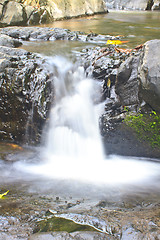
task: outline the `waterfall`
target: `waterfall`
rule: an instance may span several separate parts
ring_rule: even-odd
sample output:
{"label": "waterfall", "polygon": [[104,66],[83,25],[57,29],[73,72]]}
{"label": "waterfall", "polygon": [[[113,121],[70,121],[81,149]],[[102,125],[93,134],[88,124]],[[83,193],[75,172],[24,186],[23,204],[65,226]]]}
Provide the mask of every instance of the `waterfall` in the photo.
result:
{"label": "waterfall", "polygon": [[98,121],[99,116],[98,115],[99,106],[93,103],[94,99],[97,98],[98,88],[100,88],[97,82],[94,80],[86,77],[84,72],[84,68],[79,66],[74,65],[67,60],[61,57],[57,57],[53,58],[52,63],[54,69],[55,75],[53,79],[53,82],[55,90],[55,102],[51,110],[50,117],[50,123],[48,132],[48,136],[46,142],[46,150],[48,157],[52,159],[54,156],[59,157],[65,159],[73,159],[73,161],[92,161],[90,162],[97,161],[104,159],[102,145],[100,136],[99,132]]}
{"label": "waterfall", "polygon": [[159,173],[159,164],[136,158],[117,156],[105,156],[103,150],[98,123],[99,115],[103,109],[104,104],[95,104],[99,102],[98,95],[100,96],[100,86],[98,82],[86,76],[83,67],[73,64],[66,59],[61,57],[55,57],[50,60],[50,66],[53,70],[53,81],[55,92],[54,102],[50,113],[48,130],[44,140],[45,144],[41,147],[40,158],[36,163],[33,158],[33,163],[21,162],[15,164],[16,168],[34,174],[49,178],[82,181],[87,182],[109,184],[120,184],[139,183],[144,181],[149,181]]}

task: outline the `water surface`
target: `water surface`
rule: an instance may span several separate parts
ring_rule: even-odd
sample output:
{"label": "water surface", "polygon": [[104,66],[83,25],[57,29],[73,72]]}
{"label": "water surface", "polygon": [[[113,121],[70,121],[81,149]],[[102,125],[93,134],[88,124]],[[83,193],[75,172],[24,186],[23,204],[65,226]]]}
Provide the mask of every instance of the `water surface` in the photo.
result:
{"label": "water surface", "polygon": [[111,11],[107,14],[97,15],[93,16],[67,20],[57,21],[53,23],[48,25],[43,25],[46,26],[53,27],[66,28],[71,30],[82,31],[88,33],[94,32],[95,33],[102,34],[119,35],[123,35],[126,40],[129,40],[128,47],[134,47],[139,44],[142,44],[147,41],[153,39],[160,39],[160,13],[155,11],[154,12],[142,11]]}
{"label": "water surface", "polygon": [[[85,144],[86,138],[82,139],[86,135],[86,131],[80,131],[81,139],[79,143],[78,128],[73,117],[72,111],[75,111],[76,116],[81,113],[82,121],[87,115],[91,109],[83,111],[82,106],[78,111],[76,107],[66,112],[68,101],[75,102],[74,94],[76,94],[76,100],[79,100],[78,92],[82,86],[75,87],[74,84],[72,87],[76,89],[76,93],[71,92],[63,99],[64,105],[59,104],[56,112],[56,107],[53,111],[54,116],[63,111],[63,116],[51,125],[53,125],[53,133],[49,134],[51,140],[58,131],[58,135],[55,138],[54,146],[47,141],[49,146],[44,149],[49,153],[45,155],[41,154],[43,146],[34,150],[34,154],[28,157],[28,153],[25,152],[20,155],[14,155],[8,163],[0,159],[1,189],[10,184],[13,183],[12,189],[15,183],[19,186],[21,190],[24,189],[25,184],[29,185],[29,191],[38,193],[45,192],[46,196],[50,191],[54,194],[61,194],[74,195],[88,198],[89,197],[104,199],[110,196],[113,201],[121,195],[129,192],[136,193],[142,193],[142,198],[147,195],[155,191],[155,195],[159,197],[160,187],[160,182],[159,175],[160,165],[152,159],[145,159],[115,156],[102,158],[100,152],[99,157],[94,153],[96,148],[99,144],[99,135],[98,138],[98,143],[96,142],[90,147],[90,151],[86,153],[92,157],[88,159],[84,158],[78,159],[78,156],[68,160],[66,155],[64,158],[63,154],[73,149],[70,155],[75,155],[74,146],[78,140],[78,152],[82,153],[80,144],[84,147],[93,140],[92,134],[87,143]],[[79,30],[88,33],[94,32],[100,34],[123,35],[125,40],[130,40],[126,47],[134,47],[151,39],[160,38],[160,15],[156,12],[111,12],[108,14],[89,17],[55,22],[46,26],[55,27],[67,28],[71,30]],[[34,52],[38,52],[44,55],[50,56],[59,55],[68,56],[68,52],[73,62],[73,55],[77,53],[84,48],[94,46],[94,44],[87,43],[60,41],[53,42],[35,42],[27,43],[23,47],[28,50]],[[59,150],[63,157],[56,158],[55,152],[49,154],[56,144],[56,150]],[[69,132],[69,139],[64,141],[66,145],[72,143],[69,148],[60,144]],[[84,83],[84,77],[82,73],[82,83]],[[86,124],[93,125],[87,120]],[[76,135],[73,140],[73,133]],[[87,89],[86,84],[83,89]],[[81,91],[84,95],[86,91]],[[61,134],[63,130],[64,138]],[[68,65],[65,62],[63,66]],[[95,140],[97,141],[97,132]],[[66,118],[63,117],[65,112]],[[78,77],[81,75],[78,72]],[[99,148],[101,153],[101,146]]]}

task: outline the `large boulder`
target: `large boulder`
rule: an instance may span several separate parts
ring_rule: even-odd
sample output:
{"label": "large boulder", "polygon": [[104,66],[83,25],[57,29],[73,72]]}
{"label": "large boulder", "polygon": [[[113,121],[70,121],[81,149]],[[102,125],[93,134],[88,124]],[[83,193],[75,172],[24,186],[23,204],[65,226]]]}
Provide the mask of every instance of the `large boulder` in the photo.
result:
{"label": "large boulder", "polygon": [[23,9],[23,8],[22,4],[19,3],[15,1],[9,1],[7,4],[3,13],[3,17],[1,21],[2,24],[7,25],[24,25],[26,20],[26,15]]}
{"label": "large boulder", "polygon": [[118,70],[116,84],[116,92],[122,105],[131,105],[138,104],[144,101],[153,109],[160,112],[160,54],[160,40],[152,40],[145,43],[143,50],[140,55],[136,56],[132,55],[124,63],[123,62]]}
{"label": "large boulder", "polygon": [[131,0],[105,0],[106,3],[108,8],[121,9],[138,10],[144,10],[146,9],[148,0],[137,0],[139,1]]}
{"label": "large boulder", "polygon": [[70,17],[80,16],[88,14],[90,15],[91,14],[105,12],[107,11],[106,6],[103,0],[85,0],[87,1],[79,0],[48,0],[47,2],[42,0],[39,1],[27,0],[25,1],[24,2],[24,6],[31,5],[37,8],[45,7],[46,9],[50,14],[53,19],[67,18]]}
{"label": "large boulder", "polygon": [[138,78],[140,82],[140,94],[143,100],[149,104],[155,110],[160,112],[160,40],[153,40],[146,42],[144,45],[144,52],[141,58],[140,64],[138,68]]}
{"label": "large boulder", "polygon": [[0,46],[14,47],[18,47],[22,45],[22,44],[19,40],[15,39],[12,38],[12,37],[2,34],[1,33],[0,40]]}
{"label": "large boulder", "polygon": [[47,64],[46,60],[39,56],[31,53],[24,50],[1,46],[0,49],[0,123],[1,127],[0,132],[0,140],[9,140],[30,142],[35,141],[33,142],[39,141],[44,123],[46,119],[53,94],[51,80],[50,76],[51,72]]}
{"label": "large boulder", "polygon": [[123,62],[118,70],[117,78],[116,83],[116,92],[122,105],[131,105],[138,104],[139,102],[139,95],[138,97],[139,91],[139,82],[137,77],[138,75],[138,67],[140,58],[139,56],[135,57],[136,56],[131,56],[124,62]]}
{"label": "large boulder", "polygon": [[160,10],[160,0],[154,0],[153,9],[154,10]]}
{"label": "large boulder", "polygon": [[87,1],[79,0],[46,0],[48,1],[40,0],[14,0],[16,1],[8,0],[0,0],[0,26],[17,25],[33,25],[47,23],[51,22],[54,20],[75,17],[85,15],[91,15],[95,13],[102,13],[107,12],[106,6],[103,0],[85,0]]}
{"label": "large boulder", "polygon": [[119,9],[126,10],[124,9],[131,10],[160,10],[160,0],[129,0],[105,0],[106,4],[109,10],[110,9]]}

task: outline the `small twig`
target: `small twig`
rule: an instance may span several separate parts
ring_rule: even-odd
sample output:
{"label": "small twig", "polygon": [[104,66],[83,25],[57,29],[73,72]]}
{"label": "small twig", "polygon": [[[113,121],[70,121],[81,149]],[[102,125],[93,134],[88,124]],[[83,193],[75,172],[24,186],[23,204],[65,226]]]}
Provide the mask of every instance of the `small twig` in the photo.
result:
{"label": "small twig", "polygon": [[103,53],[101,56],[97,57],[93,63],[92,62],[92,66],[94,66],[96,62],[96,61],[105,56],[110,55],[108,54],[112,53],[112,51],[108,51],[108,52]]}

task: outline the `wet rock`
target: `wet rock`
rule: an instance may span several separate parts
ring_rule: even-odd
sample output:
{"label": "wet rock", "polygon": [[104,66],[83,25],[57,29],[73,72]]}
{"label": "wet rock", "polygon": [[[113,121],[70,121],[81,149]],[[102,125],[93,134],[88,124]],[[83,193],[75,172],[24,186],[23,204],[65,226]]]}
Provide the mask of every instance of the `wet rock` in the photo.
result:
{"label": "wet rock", "polygon": [[21,49],[10,48],[1,46],[0,49],[0,80],[0,118],[1,126],[0,139],[7,139],[19,141],[23,139],[28,136],[30,140],[38,141],[42,130],[42,126],[46,119],[48,112],[52,96],[53,97],[51,92],[53,88],[49,76],[51,73],[47,67],[47,63],[44,59],[37,55],[33,54]]}
{"label": "wet rock", "polygon": [[13,47],[18,47],[22,45],[22,44],[19,40],[15,39],[12,38],[12,37],[5,35],[1,34],[0,39],[0,46]]}
{"label": "wet rock", "polygon": [[0,239],[4,240],[2,239],[7,240],[13,240],[17,239],[17,240],[20,238],[14,238],[16,237],[12,235],[7,233],[1,232],[0,235]]}
{"label": "wet rock", "polygon": [[93,232],[76,232],[72,233],[69,235],[73,236],[74,239],[79,240],[79,239],[86,240],[90,240],[94,239],[99,240],[114,240],[114,239],[116,240],[116,238],[113,237],[103,233]]}
{"label": "wet rock", "polygon": [[146,42],[144,46],[144,53],[145,54],[141,55],[140,63],[138,67],[138,78],[140,82],[140,94],[142,99],[147,103],[155,110],[159,112],[160,112],[160,107],[159,103],[160,101],[160,63],[159,58],[160,60],[160,40],[152,40],[147,42]]}
{"label": "wet rock", "polygon": [[[3,34],[7,35],[14,38],[21,40],[30,40],[42,41],[66,40],[75,41],[94,42],[100,42],[105,44],[108,39],[113,38],[115,38],[109,35],[96,35],[91,37],[87,37],[87,34],[77,31],[71,31],[67,29],[56,28],[52,28],[46,27],[47,28],[41,27],[5,27],[7,28],[0,29],[0,33]],[[88,53],[88,57],[89,59],[89,55]],[[91,52],[91,50],[88,51]]]}
{"label": "wet rock", "polygon": [[4,34],[9,36],[15,38],[22,40],[39,40],[43,41],[52,40],[78,40],[78,32],[71,32],[71,31],[66,29],[52,28],[33,27],[9,27],[7,28],[1,29],[1,34]]}
{"label": "wet rock", "polygon": [[45,233],[35,234],[30,237],[29,240],[50,240],[54,239],[61,240],[69,240],[73,239],[78,240],[94,240],[92,239],[101,240],[108,240],[117,239],[107,235],[106,234],[95,232],[76,232],[72,233],[60,232],[52,232],[50,233]]}
{"label": "wet rock", "polygon": [[136,56],[130,56],[125,62],[121,64],[120,68],[118,70],[116,82],[115,86],[117,95],[118,95],[120,102],[122,106],[137,104],[139,103],[139,95],[138,97],[139,91],[139,82],[137,78],[138,74],[138,70],[137,66],[139,65],[139,56],[135,57]]}

